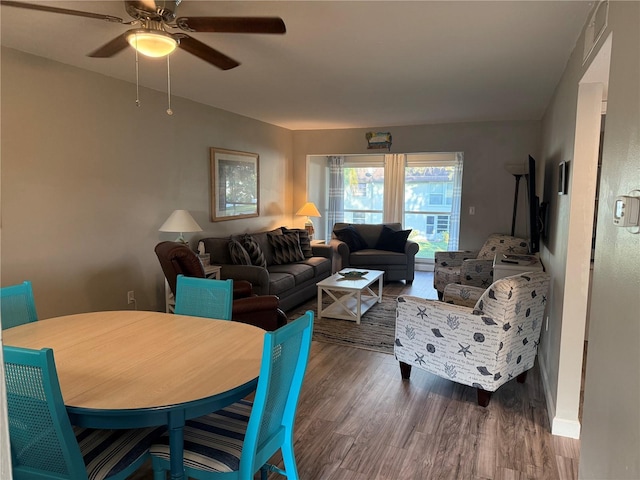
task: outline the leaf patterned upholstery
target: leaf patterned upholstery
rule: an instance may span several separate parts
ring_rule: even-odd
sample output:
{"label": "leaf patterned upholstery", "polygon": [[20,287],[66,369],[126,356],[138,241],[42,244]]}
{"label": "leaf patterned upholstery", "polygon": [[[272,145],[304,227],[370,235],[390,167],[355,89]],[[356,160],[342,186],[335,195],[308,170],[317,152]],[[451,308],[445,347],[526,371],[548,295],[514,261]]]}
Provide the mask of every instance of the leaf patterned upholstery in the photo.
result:
{"label": "leaf patterned upholstery", "polygon": [[474,308],[477,302],[484,293],[486,289],[453,283],[449,283],[444,290],[443,301],[446,303],[464,306]]}
{"label": "leaf patterned upholstery", "polygon": [[533,367],[543,321],[549,285],[549,275],[544,272],[529,272],[495,281],[483,294],[472,308],[409,296],[399,296],[397,302],[395,351],[396,360],[459,383],[492,392],[506,382]]}

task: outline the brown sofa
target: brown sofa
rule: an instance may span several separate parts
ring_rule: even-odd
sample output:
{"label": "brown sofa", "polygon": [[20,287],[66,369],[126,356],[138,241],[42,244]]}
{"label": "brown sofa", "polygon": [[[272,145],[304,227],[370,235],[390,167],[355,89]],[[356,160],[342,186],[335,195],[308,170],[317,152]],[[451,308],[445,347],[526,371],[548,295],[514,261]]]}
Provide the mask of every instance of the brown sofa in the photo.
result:
{"label": "brown sofa", "polygon": [[341,268],[351,267],[363,269],[381,270],[385,272],[384,277],[385,281],[405,280],[408,285],[413,282],[415,273],[415,256],[419,250],[419,245],[415,242],[407,239],[409,230],[402,231],[401,223],[371,224],[361,224],[335,223],[330,244],[333,248]]}
{"label": "brown sofa", "polygon": [[[269,295],[258,296],[253,294],[252,287],[249,282],[238,281],[234,283],[233,293],[232,320],[244,323],[252,324],[269,331],[275,330],[287,324],[287,317],[279,306],[279,300],[277,296]],[[198,256],[185,244],[177,242],[164,241],[155,246],[155,251],[170,288],[175,297],[177,279],[178,275],[201,278],[205,278],[204,268]]]}
{"label": "brown sofa", "polygon": [[[261,295],[277,295],[280,300],[280,308],[286,311],[314,297],[317,293],[316,284],[331,275],[332,259],[332,248],[328,245],[311,245],[305,230],[282,227],[271,231],[235,235],[219,238],[211,237],[199,239],[198,248],[210,254],[210,263],[221,266],[220,278],[224,279],[245,280],[252,284],[254,293]],[[254,241],[263,255],[266,265],[246,264],[237,263],[238,259],[232,256],[230,245],[234,240],[244,246],[248,239]],[[299,239],[304,258],[289,262],[281,256],[274,246],[274,236],[295,235]]]}

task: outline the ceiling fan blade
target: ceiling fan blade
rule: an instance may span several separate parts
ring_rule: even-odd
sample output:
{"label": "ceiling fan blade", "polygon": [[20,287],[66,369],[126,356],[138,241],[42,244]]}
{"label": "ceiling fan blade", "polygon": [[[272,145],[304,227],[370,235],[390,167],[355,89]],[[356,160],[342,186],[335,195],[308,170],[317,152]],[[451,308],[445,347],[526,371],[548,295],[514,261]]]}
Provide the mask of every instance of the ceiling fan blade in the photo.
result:
{"label": "ceiling fan blade", "polygon": [[129,44],[126,38],[127,31],[97,49],[88,55],[89,57],[100,58],[105,58],[110,57],[118,53],[124,49],[129,46]]}
{"label": "ceiling fan blade", "polygon": [[282,19],[278,17],[181,17],[176,20],[177,25],[181,30],[196,32],[246,33],[281,34],[286,33],[286,28]]}
{"label": "ceiling fan blade", "polygon": [[240,65],[240,63],[227,56],[203,43],[191,37],[184,34],[180,34],[176,37],[180,38],[179,48],[184,50],[217,67],[223,70],[228,70],[236,67]]}
{"label": "ceiling fan blade", "polygon": [[56,7],[34,4],[8,0],[1,0],[0,5],[47,12],[92,18],[117,23],[123,23],[123,19],[118,17],[89,12],[67,9]]}

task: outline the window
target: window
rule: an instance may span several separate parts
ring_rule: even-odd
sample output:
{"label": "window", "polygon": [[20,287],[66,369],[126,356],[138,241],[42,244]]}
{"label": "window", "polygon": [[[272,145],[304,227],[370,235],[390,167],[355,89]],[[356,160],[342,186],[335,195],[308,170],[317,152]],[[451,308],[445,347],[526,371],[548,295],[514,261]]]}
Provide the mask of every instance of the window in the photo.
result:
{"label": "window", "polygon": [[429,240],[436,240],[441,239],[442,234],[449,231],[450,219],[450,215],[426,215],[426,230],[425,228],[426,235]]}
{"label": "window", "polygon": [[382,223],[384,187],[384,169],[380,158],[367,156],[359,159],[350,159],[351,161],[346,161],[343,172],[344,178],[344,221],[348,223]]}
{"label": "window", "polygon": [[407,154],[407,166],[405,170],[405,184],[404,227],[412,229],[411,239],[420,244],[420,250],[416,258],[423,261],[434,258],[434,252],[438,250],[454,250],[458,248],[459,217],[461,193],[462,161],[462,153],[440,153],[436,154]]}
{"label": "window", "polygon": [[[415,260],[419,263],[432,263],[436,250],[456,250],[458,245],[463,157],[461,152],[446,153],[428,153],[396,154],[394,160],[383,154],[310,157],[317,158],[318,165],[323,165],[326,172],[325,193],[327,200],[325,227],[328,236],[337,222],[356,223],[382,223],[384,218],[394,218],[403,223],[403,227],[412,230],[410,238],[421,245]],[[389,191],[386,216],[384,215],[385,205],[385,172]],[[316,184],[318,180],[314,178],[309,184]]]}

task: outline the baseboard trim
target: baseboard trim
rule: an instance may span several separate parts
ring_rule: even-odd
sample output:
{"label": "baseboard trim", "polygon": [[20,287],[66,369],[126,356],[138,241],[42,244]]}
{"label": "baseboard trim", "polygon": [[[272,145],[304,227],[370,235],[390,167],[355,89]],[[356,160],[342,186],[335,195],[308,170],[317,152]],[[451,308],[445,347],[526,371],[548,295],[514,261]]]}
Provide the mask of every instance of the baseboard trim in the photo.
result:
{"label": "baseboard trim", "polygon": [[554,435],[578,439],[580,438],[581,424],[577,421],[560,418],[556,416],[556,407],[555,402],[551,394],[551,390],[546,366],[544,361],[542,355],[538,355],[538,359],[542,382],[545,394],[549,423],[551,426],[551,433]]}
{"label": "baseboard trim", "polygon": [[553,421],[551,433],[554,435],[576,439],[580,439],[580,435],[581,427],[580,422],[573,420],[560,419],[555,417]]}
{"label": "baseboard trim", "polygon": [[417,263],[416,261],[415,266],[415,271],[419,271],[432,272],[434,271],[434,264],[432,263]]}

